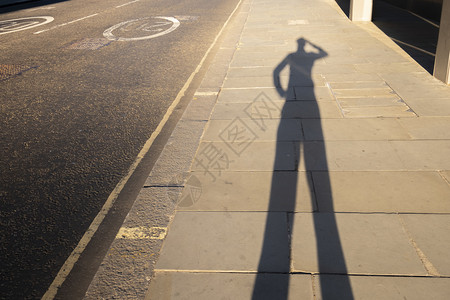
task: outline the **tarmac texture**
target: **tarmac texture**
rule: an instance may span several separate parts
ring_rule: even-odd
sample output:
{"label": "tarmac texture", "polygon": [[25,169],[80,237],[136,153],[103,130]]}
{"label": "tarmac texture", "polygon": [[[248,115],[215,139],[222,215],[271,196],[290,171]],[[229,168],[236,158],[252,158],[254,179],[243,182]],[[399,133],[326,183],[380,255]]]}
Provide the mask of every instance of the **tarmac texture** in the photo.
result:
{"label": "tarmac texture", "polygon": [[[333,0],[244,0],[230,23],[211,67],[142,190],[88,291],[87,298],[107,298],[152,299],[448,299],[450,286],[450,88],[433,77],[372,23],[351,23]],[[154,205],[164,207],[166,213],[158,220],[145,218],[146,210]]]}

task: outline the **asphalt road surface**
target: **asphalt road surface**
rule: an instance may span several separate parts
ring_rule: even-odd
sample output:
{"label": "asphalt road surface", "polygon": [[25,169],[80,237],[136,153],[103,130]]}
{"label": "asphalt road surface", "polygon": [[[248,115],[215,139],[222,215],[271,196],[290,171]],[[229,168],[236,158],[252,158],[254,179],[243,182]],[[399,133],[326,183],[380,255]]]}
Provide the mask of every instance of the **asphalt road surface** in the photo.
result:
{"label": "asphalt road surface", "polygon": [[0,299],[34,299],[42,296],[105,202],[110,193],[125,174],[145,142],[156,128],[188,78],[197,66],[239,0],[73,0],[69,1],[41,1],[0,8],[0,264]]}

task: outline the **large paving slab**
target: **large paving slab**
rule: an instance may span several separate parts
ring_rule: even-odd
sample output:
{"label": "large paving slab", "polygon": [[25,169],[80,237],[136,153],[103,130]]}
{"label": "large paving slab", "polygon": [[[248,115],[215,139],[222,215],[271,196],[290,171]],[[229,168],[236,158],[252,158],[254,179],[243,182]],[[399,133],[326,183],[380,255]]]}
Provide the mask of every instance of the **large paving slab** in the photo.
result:
{"label": "large paving slab", "polygon": [[[414,72],[420,72],[424,70],[417,64],[409,62],[400,62],[398,63],[375,63],[359,64],[355,64],[354,67],[358,72],[365,73],[381,73],[398,76],[399,77],[403,77],[398,75],[399,73],[404,74]],[[394,88],[395,92],[397,90]],[[390,81],[387,82],[390,84]]]}
{"label": "large paving slab", "polygon": [[450,170],[450,140],[432,140],[422,141],[416,140],[418,141],[391,141],[393,147],[398,154],[400,159],[407,169],[424,170]]}
{"label": "large paving slab", "polygon": [[152,281],[146,300],[193,299],[199,300],[222,299],[249,300],[253,298],[263,300],[278,299],[280,295],[286,293],[284,289],[288,280],[288,297],[283,299],[307,299],[314,300],[313,285],[310,275],[262,274],[258,275],[262,288],[254,293],[255,281],[257,275],[253,274],[202,273],[159,272]]}
{"label": "large paving slab", "polygon": [[180,202],[177,209],[181,211],[258,211],[311,212],[317,208],[313,187],[310,175],[305,172],[297,172],[230,172],[214,173],[215,181],[210,175],[197,172],[191,172],[191,178],[188,182],[192,182],[192,186],[187,186],[183,191]]}
{"label": "large paving slab", "polygon": [[281,86],[286,87],[289,85],[290,87],[301,86],[311,87],[316,85],[319,86],[323,86],[323,78],[319,75],[315,75],[311,77],[302,76],[300,77],[280,76],[280,82],[275,84],[273,76],[245,77],[244,81],[242,77],[227,77],[224,83],[223,88],[259,88],[274,87]]}
{"label": "large paving slab", "polygon": [[448,250],[450,247],[450,214],[444,214],[441,215],[437,214],[433,215],[429,214],[401,215],[405,223],[405,225],[412,238],[416,243],[426,257],[433,265],[441,275],[450,276],[450,256]]}
{"label": "large paving slab", "polygon": [[[243,67],[239,68],[235,67],[229,68],[227,75],[227,78],[233,78],[235,77],[240,78],[243,80],[247,77],[273,77],[274,67],[263,67],[259,66],[261,67]],[[280,76],[289,76],[289,71],[286,67],[280,74]],[[259,52],[250,51],[251,55],[255,55]],[[286,54],[279,56],[282,58],[288,54],[289,53],[284,53]]]}
{"label": "large paving slab", "polygon": [[397,212],[426,213],[450,213],[450,187],[438,172],[371,172],[364,171],[360,172],[312,172],[313,180],[320,212],[384,212],[388,213]]}
{"label": "large paving slab", "polygon": [[428,141],[414,140],[412,141],[348,141],[306,142],[304,143],[302,155],[307,159],[307,165],[302,160],[300,165],[299,170],[336,170],[340,171],[351,170],[365,170],[369,171],[382,170],[413,170],[417,171],[422,170],[450,170],[450,140],[432,140]]}
{"label": "large paving slab", "polygon": [[296,166],[295,161],[296,154],[295,149],[295,144],[292,142],[252,142],[244,143],[240,142],[236,143],[216,142],[202,142],[199,147],[198,151],[191,168],[194,171],[199,171],[212,176],[211,172],[234,171],[264,171],[285,170],[283,171],[295,170]]}
{"label": "large paving slab", "polygon": [[256,101],[262,94],[266,98],[272,101],[278,101],[293,100],[295,99],[294,88],[289,88],[286,99],[278,93],[277,89],[273,87],[267,87],[267,88],[229,89],[222,89],[217,100],[218,103],[250,103]]}
{"label": "large paving slab", "polygon": [[323,74],[323,76],[327,82],[360,82],[375,81],[379,82],[381,78],[376,74],[364,73],[350,73],[346,74],[334,73],[326,73],[328,74]]}
{"label": "large paving slab", "polygon": [[402,76],[392,73],[388,74],[382,73],[380,76],[404,99],[408,102],[409,99],[429,99],[427,100],[436,99],[450,99],[450,88],[441,82],[438,82],[426,73],[422,73],[421,75],[412,73],[408,74],[402,74]]}
{"label": "large paving slab", "polygon": [[393,170],[405,170],[405,166],[400,160],[395,150],[388,141],[328,141],[326,142],[316,141],[314,142],[307,142],[303,143],[300,158],[299,170],[318,171],[330,170],[331,171],[370,171]]}
{"label": "large paving slab", "polygon": [[167,185],[173,177],[189,170],[190,166],[192,162],[192,158],[195,154],[203,130],[206,125],[205,121],[180,120],[178,123],[176,128],[167,142],[158,160],[153,168],[153,170],[146,180],[144,186],[161,185]]}
{"label": "large paving slab", "polygon": [[303,131],[305,136],[305,140],[344,140],[367,140],[409,140],[410,138],[408,131],[403,128],[399,120],[391,118],[360,118],[356,119],[308,119],[302,120]]}
{"label": "large paving slab", "polygon": [[443,139],[450,140],[450,119],[449,115],[444,117],[430,117],[408,118],[403,118],[398,120],[412,138],[424,140],[429,139]]}
{"label": "large paving slab", "polygon": [[294,87],[296,99],[299,100],[324,101],[335,101],[335,99],[329,87]]}
{"label": "large paving slab", "polygon": [[333,92],[338,99],[340,98],[361,97],[386,97],[390,96],[395,95],[395,93],[392,89],[387,86],[383,87],[370,87],[370,86],[366,88],[334,88],[332,87]]}
{"label": "large paving slab", "polygon": [[446,99],[434,98],[432,96],[420,98],[421,97],[413,97],[411,96],[406,100],[408,104],[416,113],[419,116],[427,117],[428,116],[450,116],[450,97]]}
{"label": "large paving slab", "polygon": [[390,95],[392,96],[380,97],[365,97],[343,98],[339,98],[338,101],[342,108],[357,108],[366,107],[389,106],[404,106],[405,104],[403,100],[397,95]]}
{"label": "large paving slab", "polygon": [[[361,276],[348,276],[352,289],[352,299],[367,299],[418,300],[428,299],[447,300],[450,293],[450,278],[403,277],[362,276]],[[345,276],[327,275],[321,275],[321,280],[316,279],[317,284],[316,289],[316,296],[320,299],[349,299],[347,291],[342,288],[345,282]]]}
{"label": "large paving slab", "polygon": [[[251,117],[255,119],[262,118],[284,118],[288,119],[295,118],[342,118],[341,111],[336,102],[329,102],[325,101],[321,102],[311,101],[289,101],[285,102],[277,101],[273,101],[269,112],[265,106],[261,106],[256,102],[248,104],[246,103],[218,103],[215,107],[210,119],[228,119],[238,117],[243,118],[247,118]],[[250,112],[250,117],[248,114]]]}
{"label": "large paving slab", "polygon": [[[289,258],[287,213],[274,212],[270,213],[220,212],[177,212],[173,222],[170,226],[168,234],[155,269],[160,270],[188,270],[233,271],[248,271],[285,272],[289,271]],[[269,258],[260,264],[260,258],[262,251],[264,238],[269,239],[264,244],[264,248]],[[269,214],[271,219],[270,231],[266,232],[265,222]]]}
{"label": "large paving slab", "polygon": [[[374,274],[421,275],[427,274],[420,260],[403,229],[398,216],[394,214],[353,214],[309,213],[297,213],[293,215],[292,254],[293,266],[295,271],[317,272],[327,273]],[[341,246],[345,262],[342,261],[338,250]],[[340,236],[335,236],[336,225]],[[343,267],[344,262],[347,270]]]}
{"label": "large paving slab", "polygon": [[417,117],[416,113],[409,107],[403,103],[403,105],[396,105],[396,104],[388,106],[374,106],[370,107],[366,106],[360,107],[343,107],[342,109],[343,113],[346,118],[367,118],[386,117],[397,118],[404,117],[402,118],[409,117]]}
{"label": "large paving slab", "polygon": [[271,119],[263,120],[266,126],[264,130],[256,123],[251,120],[246,119],[242,120],[236,119],[234,120],[211,120],[209,121],[202,138],[203,141],[226,141],[229,135],[235,134],[244,136],[243,134],[248,131],[253,133],[255,137],[255,141],[299,141],[303,140],[303,133],[301,120],[297,119]]}

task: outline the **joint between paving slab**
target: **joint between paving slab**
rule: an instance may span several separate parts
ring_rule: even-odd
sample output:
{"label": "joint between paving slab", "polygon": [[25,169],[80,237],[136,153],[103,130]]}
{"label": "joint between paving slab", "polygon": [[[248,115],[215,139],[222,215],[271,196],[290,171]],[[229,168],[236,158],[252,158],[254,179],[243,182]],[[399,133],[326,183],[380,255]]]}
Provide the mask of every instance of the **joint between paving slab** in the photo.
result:
{"label": "joint between paving slab", "polygon": [[302,271],[301,270],[286,272],[270,272],[268,271],[264,272],[248,270],[217,270],[185,269],[154,269],[154,273],[178,273],[201,274],[259,274],[282,275],[309,275],[314,276],[329,275],[336,276],[369,277],[379,277],[402,278],[450,278],[450,275],[430,275],[408,274],[377,273],[356,273],[348,272],[350,273],[328,272]]}
{"label": "joint between paving slab", "polygon": [[449,178],[448,180],[446,176],[444,176],[443,172],[442,174],[443,171],[441,170],[436,171],[438,172],[438,173],[445,182],[450,186],[450,183]]}
{"label": "joint between paving slab", "polygon": [[399,214],[398,213],[398,217],[403,230],[406,234],[410,242],[420,259],[424,267],[428,274],[428,275],[440,277],[441,275],[431,262],[426,256],[424,252],[420,249],[418,245],[413,238],[406,225],[401,215]]}
{"label": "joint between paving slab", "polygon": [[[320,212],[320,209],[317,197],[318,193],[315,183],[314,178],[314,176],[312,176],[313,171],[309,171],[309,178],[311,181],[313,191],[314,195],[314,205],[312,205],[313,209],[312,213],[316,212]],[[314,208],[315,206],[315,210]]]}

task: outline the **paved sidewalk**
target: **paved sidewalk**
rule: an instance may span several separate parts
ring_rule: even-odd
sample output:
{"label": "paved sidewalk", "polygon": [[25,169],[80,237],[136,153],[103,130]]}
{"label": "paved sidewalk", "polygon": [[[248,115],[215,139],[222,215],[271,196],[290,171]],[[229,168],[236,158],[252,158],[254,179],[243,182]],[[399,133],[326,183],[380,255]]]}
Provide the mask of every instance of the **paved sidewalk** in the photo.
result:
{"label": "paved sidewalk", "polygon": [[[333,0],[244,0],[237,21],[244,26],[234,28],[242,33],[236,46],[222,48],[223,52],[233,55],[230,65],[220,65],[227,72],[225,79],[211,76],[196,95],[182,122],[203,121],[205,116],[196,116],[196,107],[213,107],[188,174],[182,179],[183,185],[169,185],[169,196],[178,197],[176,213],[165,238],[146,299],[447,299],[450,294],[450,105],[450,88],[432,77],[371,23],[357,25],[350,22]],[[160,187],[169,180],[152,174],[146,186]]]}

